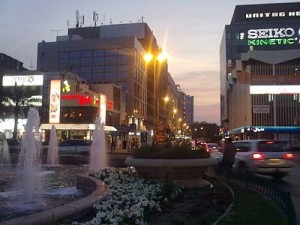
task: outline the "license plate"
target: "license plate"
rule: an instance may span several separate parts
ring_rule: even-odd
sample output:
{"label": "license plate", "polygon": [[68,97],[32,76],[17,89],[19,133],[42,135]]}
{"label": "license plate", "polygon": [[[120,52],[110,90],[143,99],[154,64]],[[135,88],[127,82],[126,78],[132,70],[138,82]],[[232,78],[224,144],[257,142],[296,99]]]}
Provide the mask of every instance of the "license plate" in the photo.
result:
{"label": "license plate", "polygon": [[284,162],[280,159],[269,159],[268,162],[269,165],[279,165],[283,163]]}

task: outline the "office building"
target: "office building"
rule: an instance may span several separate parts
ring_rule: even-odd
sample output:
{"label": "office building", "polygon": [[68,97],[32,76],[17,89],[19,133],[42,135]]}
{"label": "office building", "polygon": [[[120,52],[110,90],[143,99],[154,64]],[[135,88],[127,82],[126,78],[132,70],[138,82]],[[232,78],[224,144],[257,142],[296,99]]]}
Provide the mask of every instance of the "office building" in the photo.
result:
{"label": "office building", "polygon": [[146,23],[142,22],[141,23],[119,24],[114,24],[91,27],[78,27],[68,29],[68,35],[64,36],[58,36],[56,42],[47,42],[43,41],[38,44],[38,56],[37,69],[44,72],[55,71],[69,71],[80,76],[90,84],[114,84],[122,88],[122,98],[124,99],[125,109],[121,114],[119,120],[119,124],[113,125],[126,125],[135,124],[138,129],[143,130],[155,129],[155,127],[159,104],[155,99],[160,99],[167,85],[167,61],[161,63],[155,58],[147,64],[144,59],[145,53],[149,51],[156,56],[161,51],[152,32]]}
{"label": "office building", "polygon": [[300,105],[299,99],[300,95],[300,57],[299,42],[300,3],[279,3],[277,4],[237,5],[235,8],[230,25],[226,25],[224,31],[220,47],[220,80],[221,122],[224,129],[224,134],[234,135],[238,138],[244,139],[248,138],[272,138],[291,141],[296,145],[299,139],[298,135],[300,131],[299,127]]}

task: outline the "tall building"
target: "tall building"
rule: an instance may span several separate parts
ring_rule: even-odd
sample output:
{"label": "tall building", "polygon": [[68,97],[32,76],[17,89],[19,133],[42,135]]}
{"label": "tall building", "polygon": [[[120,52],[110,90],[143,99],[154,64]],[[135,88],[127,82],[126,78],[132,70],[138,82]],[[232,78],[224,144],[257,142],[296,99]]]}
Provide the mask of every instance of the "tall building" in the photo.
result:
{"label": "tall building", "polygon": [[145,22],[138,23],[105,25],[90,27],[78,27],[69,29],[67,36],[57,36],[56,42],[47,42],[43,41],[38,44],[38,56],[37,69],[42,72],[57,71],[69,71],[80,76],[90,84],[107,84],[111,83],[116,85],[122,87],[122,96],[125,100],[125,115],[121,115],[120,120],[120,124],[135,124],[142,129],[155,129],[155,125],[158,111],[159,101],[162,97],[167,85],[167,61],[161,63],[155,58],[147,64],[144,59],[145,52],[150,52],[154,55],[158,55],[160,49],[152,32]]}
{"label": "tall building", "polygon": [[299,130],[300,102],[300,73],[298,72],[300,68],[300,35],[299,31],[300,13],[300,3],[279,3],[277,4],[239,5],[235,7],[230,25],[226,25],[224,31],[220,47],[220,82],[221,120],[225,133],[231,134],[243,139],[248,138],[259,138],[263,137],[287,140],[294,139],[297,143]]}
{"label": "tall building", "polygon": [[194,121],[194,96],[188,95],[185,96],[185,100],[186,122],[188,124],[192,124]]}

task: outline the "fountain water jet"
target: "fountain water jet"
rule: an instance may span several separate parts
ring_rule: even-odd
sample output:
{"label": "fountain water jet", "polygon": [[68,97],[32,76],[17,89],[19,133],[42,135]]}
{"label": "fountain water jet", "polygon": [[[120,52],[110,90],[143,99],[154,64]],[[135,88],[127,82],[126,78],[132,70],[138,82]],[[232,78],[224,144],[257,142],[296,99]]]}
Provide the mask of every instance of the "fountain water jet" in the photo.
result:
{"label": "fountain water jet", "polygon": [[5,135],[3,134],[5,133],[0,132],[0,166],[4,164],[8,164],[10,163],[9,150]]}
{"label": "fountain water jet", "polygon": [[58,164],[58,147],[57,138],[56,129],[54,125],[53,125],[51,129],[50,135],[50,139],[48,148],[47,163],[48,165],[53,166]]}
{"label": "fountain water jet", "polygon": [[41,147],[39,139],[40,138],[39,129],[39,121],[40,119],[38,111],[34,108],[30,108],[28,112],[28,118],[27,122],[25,126],[25,133],[22,140],[21,145],[21,149],[19,163],[19,171],[21,177],[19,187],[23,189],[22,202],[27,203],[33,202],[34,193],[38,193],[42,190],[42,185],[41,176],[38,174],[41,168],[41,162],[40,157]]}
{"label": "fountain water jet", "polygon": [[99,171],[107,167],[107,157],[105,139],[104,125],[103,122],[102,124],[100,119],[96,118],[95,125],[95,129],[93,135],[93,141],[91,146],[90,155],[90,170],[93,171]]}

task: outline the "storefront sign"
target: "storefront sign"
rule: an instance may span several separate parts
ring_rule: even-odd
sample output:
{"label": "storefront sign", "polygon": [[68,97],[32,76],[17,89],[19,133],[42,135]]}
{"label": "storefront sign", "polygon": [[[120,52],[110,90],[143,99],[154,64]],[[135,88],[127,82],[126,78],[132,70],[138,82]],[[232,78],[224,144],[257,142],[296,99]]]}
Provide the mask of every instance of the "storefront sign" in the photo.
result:
{"label": "storefront sign", "polygon": [[99,115],[101,123],[102,125],[102,123],[105,124],[106,118],[106,96],[101,94],[100,95],[100,100]]}
{"label": "storefront sign", "polygon": [[60,123],[60,99],[61,81],[59,80],[51,80],[50,87],[50,95],[49,114],[49,123]]}
{"label": "storefront sign", "polygon": [[269,114],[270,112],[270,105],[253,105],[253,114]]}
{"label": "storefront sign", "polygon": [[43,84],[43,75],[26,75],[22,76],[16,75],[7,75],[3,76],[3,86],[16,86],[14,85],[21,86],[42,86]]}
{"label": "storefront sign", "polygon": [[[61,96],[61,100],[74,101],[74,104],[72,105],[85,106],[89,105],[92,106],[100,106],[100,101],[99,97],[89,95],[79,94],[62,94]],[[113,110],[114,108],[114,102],[107,99],[106,100],[106,108],[110,110]]]}
{"label": "storefront sign", "polygon": [[251,95],[260,94],[300,94],[300,85],[251,85],[250,88],[250,93]]}

